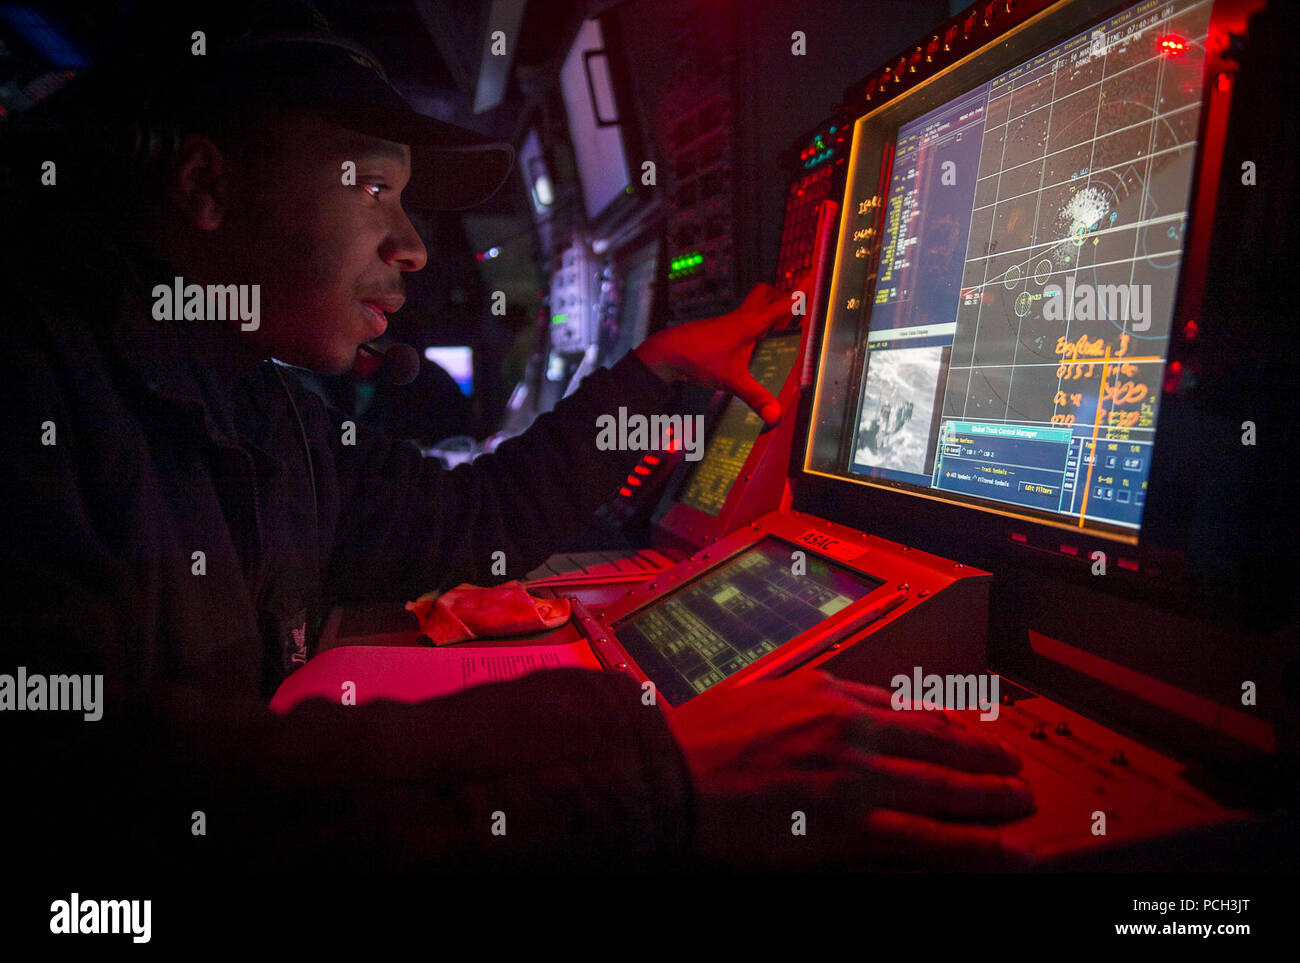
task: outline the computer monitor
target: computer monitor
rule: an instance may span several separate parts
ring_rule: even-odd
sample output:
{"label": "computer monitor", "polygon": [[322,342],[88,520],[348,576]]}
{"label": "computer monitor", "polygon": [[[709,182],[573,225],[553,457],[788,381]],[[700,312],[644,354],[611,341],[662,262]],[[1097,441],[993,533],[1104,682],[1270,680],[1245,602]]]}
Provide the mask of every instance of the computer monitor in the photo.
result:
{"label": "computer monitor", "polygon": [[583,24],[561,68],[560,79],[587,217],[595,221],[631,185],[622,127],[619,123],[610,68],[600,21],[587,19]]}
{"label": "computer monitor", "polygon": [[621,645],[671,705],[681,705],[874,591],[882,582],[862,573],[841,567],[816,554],[806,552],[806,570],[795,570],[790,561],[796,547],[771,536],[612,626]]}
{"label": "computer monitor", "polygon": [[450,375],[465,396],[471,396],[473,391],[473,375],[474,365],[472,348],[467,346],[433,346],[425,349],[425,358],[436,364]]}
{"label": "computer monitor", "polygon": [[1115,13],[1113,4],[1081,1],[1029,21],[988,48],[857,120],[854,126],[841,229],[804,466],[806,474],[1135,544],[1141,531],[1192,200],[1211,0],[1141,1]]}
{"label": "computer monitor", "polygon": [[598,357],[601,364],[611,365],[645,340],[650,331],[655,300],[659,244],[657,240],[630,253],[616,268],[619,279],[619,295],[616,309],[601,321],[598,337]]}

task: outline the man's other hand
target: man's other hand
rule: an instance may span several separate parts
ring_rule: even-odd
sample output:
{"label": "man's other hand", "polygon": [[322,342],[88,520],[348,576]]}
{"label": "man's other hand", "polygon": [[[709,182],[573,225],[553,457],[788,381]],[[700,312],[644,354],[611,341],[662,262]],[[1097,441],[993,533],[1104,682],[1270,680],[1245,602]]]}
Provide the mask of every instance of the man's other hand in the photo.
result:
{"label": "man's other hand", "polygon": [[759,682],[694,700],[672,714],[670,722],[694,781],[696,805],[696,853],[704,867],[749,869],[920,868],[999,870],[1027,868],[1029,856],[1003,841],[994,827],[958,825],[954,820],[1007,821],[1035,811],[1029,787],[1016,776],[1021,761],[988,735],[976,731],[946,711],[898,711],[891,708],[889,691],[835,679],[821,672],[800,672],[778,680]]}
{"label": "man's other hand", "polygon": [[[634,350],[638,357],[665,382],[688,380],[706,387],[731,391],[753,408],[768,425],[774,425],[781,417],[780,404],[750,373],[749,364],[755,342],[777,323],[791,318],[794,292],[781,290],[759,283],[738,308],[721,316],[681,324],[657,332]],[[811,295],[811,274],[795,285],[795,290]]]}

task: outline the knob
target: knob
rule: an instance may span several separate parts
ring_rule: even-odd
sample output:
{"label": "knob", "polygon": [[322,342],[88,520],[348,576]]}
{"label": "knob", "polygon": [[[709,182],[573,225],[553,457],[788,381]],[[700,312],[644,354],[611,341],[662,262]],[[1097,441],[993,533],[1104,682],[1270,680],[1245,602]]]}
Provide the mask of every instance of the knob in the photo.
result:
{"label": "knob", "polygon": [[1035,724],[1030,734],[1030,737],[1036,739],[1043,740],[1047,738],[1047,733],[1041,724]]}
{"label": "knob", "polygon": [[1070,736],[1072,733],[1069,724],[1063,721],[1056,723],[1054,730],[1055,734],[1063,736]]}

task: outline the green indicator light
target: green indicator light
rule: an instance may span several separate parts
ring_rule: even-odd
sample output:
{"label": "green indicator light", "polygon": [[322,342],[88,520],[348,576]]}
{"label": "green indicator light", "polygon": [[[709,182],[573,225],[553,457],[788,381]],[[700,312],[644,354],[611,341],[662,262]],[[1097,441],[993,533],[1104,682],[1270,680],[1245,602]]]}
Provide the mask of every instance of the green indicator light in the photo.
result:
{"label": "green indicator light", "polygon": [[671,281],[694,273],[704,262],[704,255],[700,252],[695,252],[672,259],[669,264],[670,270],[668,276]]}
{"label": "green indicator light", "polygon": [[565,314],[560,314],[552,316],[552,324],[559,324],[564,323],[567,319],[567,313]]}

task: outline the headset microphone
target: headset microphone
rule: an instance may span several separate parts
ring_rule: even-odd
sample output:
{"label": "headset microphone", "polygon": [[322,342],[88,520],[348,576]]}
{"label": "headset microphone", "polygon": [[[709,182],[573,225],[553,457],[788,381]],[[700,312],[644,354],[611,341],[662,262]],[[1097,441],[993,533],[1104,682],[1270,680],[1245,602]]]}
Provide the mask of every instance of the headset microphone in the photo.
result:
{"label": "headset microphone", "polygon": [[383,383],[394,386],[401,386],[409,384],[418,376],[420,368],[420,360],[418,352],[411,346],[400,342],[391,344],[386,351],[369,344],[361,344],[359,349],[381,360],[378,372],[378,377]]}

